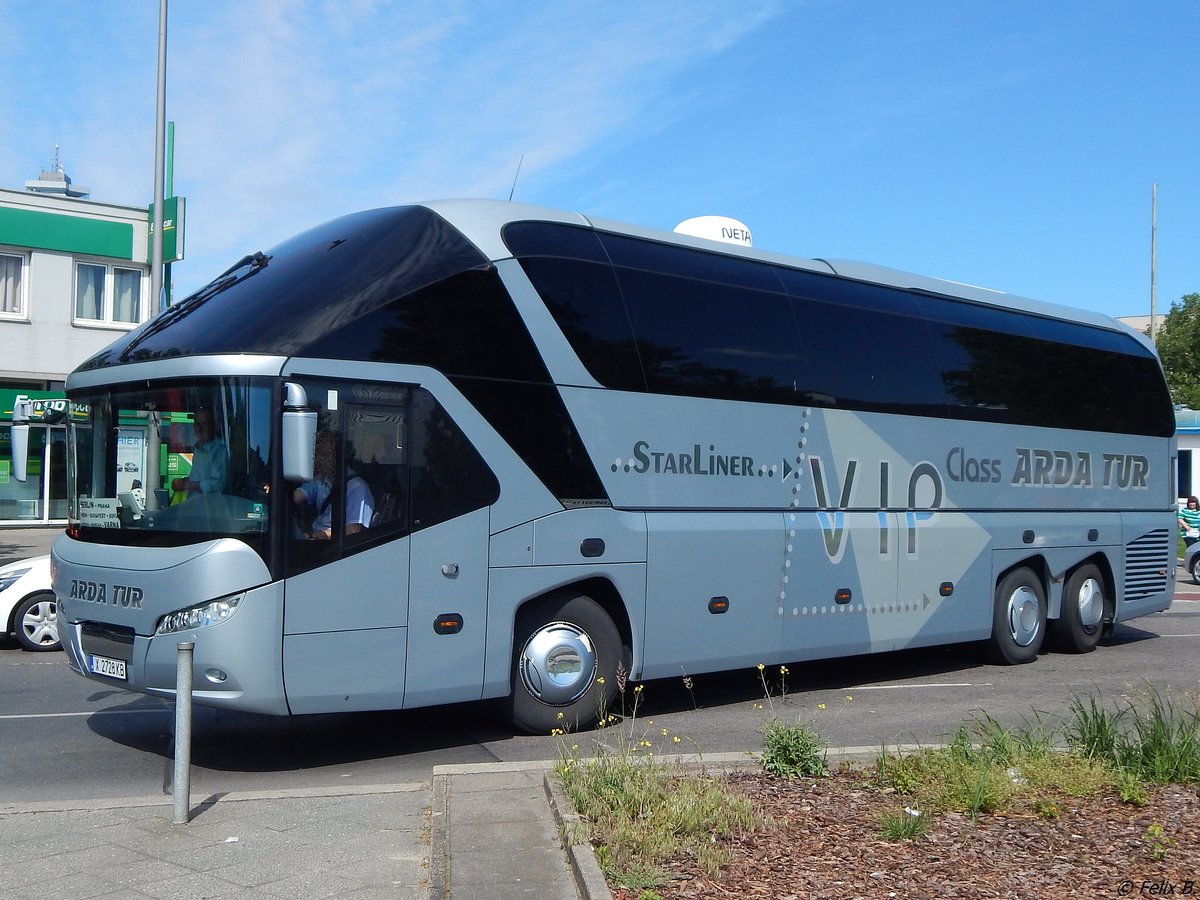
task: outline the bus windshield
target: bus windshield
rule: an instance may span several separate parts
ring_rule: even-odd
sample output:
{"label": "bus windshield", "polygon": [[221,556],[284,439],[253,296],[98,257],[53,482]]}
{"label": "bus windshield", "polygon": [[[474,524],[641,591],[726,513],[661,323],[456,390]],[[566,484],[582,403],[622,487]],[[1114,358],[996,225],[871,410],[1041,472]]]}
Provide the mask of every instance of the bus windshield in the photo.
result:
{"label": "bus windshield", "polygon": [[71,439],[68,443],[69,532],[78,539],[99,543],[166,546],[194,543],[227,536],[243,539],[265,555],[265,538],[270,518],[272,408],[270,382],[263,379],[229,377],[165,383],[151,389],[123,386],[73,391],[69,410]]}

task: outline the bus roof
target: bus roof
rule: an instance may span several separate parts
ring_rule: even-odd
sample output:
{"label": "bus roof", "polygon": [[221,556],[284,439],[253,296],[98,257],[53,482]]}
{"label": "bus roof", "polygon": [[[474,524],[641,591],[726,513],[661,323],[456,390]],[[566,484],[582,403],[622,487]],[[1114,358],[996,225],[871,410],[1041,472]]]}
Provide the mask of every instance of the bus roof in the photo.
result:
{"label": "bus roof", "polygon": [[[844,277],[850,279],[953,298],[995,307],[1018,310],[1046,317],[1084,323],[1128,335],[1130,330],[1109,316],[1093,311],[1043,301],[955,281],[917,274],[861,261],[796,257],[777,252],[721,242],[580,213],[506,201],[456,199],[419,203],[444,217],[493,261],[513,256],[501,238],[504,225],[516,221],[547,221],[593,228],[669,244],[691,247],[721,254]],[[1145,345],[1153,348],[1146,336],[1134,333]]]}

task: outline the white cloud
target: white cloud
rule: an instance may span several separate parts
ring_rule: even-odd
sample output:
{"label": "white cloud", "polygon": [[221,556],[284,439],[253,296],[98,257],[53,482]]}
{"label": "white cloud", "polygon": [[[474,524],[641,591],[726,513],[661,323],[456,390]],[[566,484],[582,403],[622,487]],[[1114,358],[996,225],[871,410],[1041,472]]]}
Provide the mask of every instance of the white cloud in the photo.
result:
{"label": "white cloud", "polygon": [[[574,3],[517,5],[498,2],[382,2],[378,0],[265,0],[193,4],[176,0],[170,8],[166,115],[176,123],[175,190],[188,198],[187,259],[176,273],[176,284],[191,289],[245,251],[270,245],[309,225],[355,209],[442,196],[506,196],[522,157],[522,187],[566,165],[579,167],[613,141],[627,141],[664,126],[674,108],[660,98],[680,88],[680,76],[749,34],[784,8],[770,3],[749,10],[715,2],[669,2],[631,6]],[[111,2],[81,17],[80,6],[52,0],[46,8],[27,1],[15,5],[45,14],[0,39],[25,49],[0,65],[0,77],[9,77],[23,64],[31,68],[37,95],[60,103],[0,98],[4,121],[22,121],[27,138],[18,145],[0,141],[0,168],[34,175],[61,139],[69,174],[91,187],[95,198],[139,205],[151,200],[157,5]],[[48,24],[69,15],[74,23],[59,59],[48,60],[44,43],[58,32]],[[35,163],[21,158],[32,146],[39,153]]]}

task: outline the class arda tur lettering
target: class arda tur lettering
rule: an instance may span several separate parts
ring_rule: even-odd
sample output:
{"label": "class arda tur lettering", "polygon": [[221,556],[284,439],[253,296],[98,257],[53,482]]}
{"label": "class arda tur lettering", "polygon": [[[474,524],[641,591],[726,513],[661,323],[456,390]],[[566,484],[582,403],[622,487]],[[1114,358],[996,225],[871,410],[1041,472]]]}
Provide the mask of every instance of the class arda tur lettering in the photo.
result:
{"label": "class arda tur lettering", "polygon": [[1017,459],[1011,484],[1015,486],[1052,487],[1093,487],[1098,474],[1101,487],[1123,490],[1146,490],[1149,470],[1149,461],[1144,455],[1117,453],[1100,453],[1099,465],[1094,465],[1093,454],[1088,452],[1026,448],[1016,448]]}

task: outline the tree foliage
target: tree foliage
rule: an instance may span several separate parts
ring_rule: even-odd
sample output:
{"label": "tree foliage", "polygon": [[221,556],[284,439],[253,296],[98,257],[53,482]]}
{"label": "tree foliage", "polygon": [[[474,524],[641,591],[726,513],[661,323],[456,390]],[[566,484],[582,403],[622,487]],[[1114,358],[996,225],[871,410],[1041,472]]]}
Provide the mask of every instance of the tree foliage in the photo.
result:
{"label": "tree foliage", "polygon": [[1171,307],[1158,332],[1156,343],[1173,401],[1200,410],[1200,293],[1192,293],[1184,296]]}

